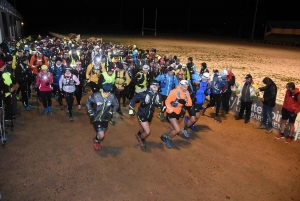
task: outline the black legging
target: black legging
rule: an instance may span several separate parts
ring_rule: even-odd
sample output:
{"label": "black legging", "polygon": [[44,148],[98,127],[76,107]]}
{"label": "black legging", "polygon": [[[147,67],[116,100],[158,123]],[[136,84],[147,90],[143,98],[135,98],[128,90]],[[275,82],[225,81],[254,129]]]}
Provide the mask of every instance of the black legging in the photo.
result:
{"label": "black legging", "polygon": [[227,93],[222,93],[222,106],[224,111],[228,113],[229,111],[229,101],[231,94],[231,92],[225,92]]}
{"label": "black legging", "polygon": [[63,94],[64,93],[59,90],[59,85],[52,85],[53,88],[52,92],[54,95],[58,95],[58,101],[61,107],[63,104],[62,102]]}
{"label": "black legging", "polygon": [[71,93],[65,92],[64,93],[67,104],[69,115],[72,115],[72,111],[74,99],[74,92]]}
{"label": "black legging", "polygon": [[94,83],[96,82],[91,81],[90,80],[89,85],[93,93],[98,92],[99,92],[99,88],[98,84]]}
{"label": "black legging", "polygon": [[40,91],[40,95],[42,99],[44,109],[45,108],[49,107],[47,106],[52,106],[52,99],[51,101],[52,92],[50,91]]}
{"label": "black legging", "polygon": [[121,102],[120,103],[122,97],[123,104],[124,102],[125,104],[126,97],[126,93],[123,89],[122,91],[117,90],[119,91],[115,93],[115,95],[119,103],[119,107],[118,107],[117,111],[121,111],[121,106],[120,108]]}
{"label": "black legging", "polygon": [[[38,87],[35,87],[36,93],[38,98],[39,96],[40,98],[40,91]],[[37,74],[33,74],[33,80],[34,86],[36,84],[36,80]]]}
{"label": "black legging", "polygon": [[83,88],[83,85],[79,84],[81,85],[76,85],[76,89],[75,93],[76,99],[78,105],[81,105],[81,101]]}
{"label": "black legging", "polygon": [[19,86],[19,90],[20,88],[22,98],[20,99],[22,99],[22,103],[24,107],[28,107],[28,96],[29,98],[28,91],[28,83],[26,82],[24,83],[20,83]]}
{"label": "black legging", "polygon": [[217,118],[219,113],[221,102],[221,94],[214,94],[211,96],[212,100],[211,99],[209,103],[206,107],[206,108],[216,106],[216,116]]}

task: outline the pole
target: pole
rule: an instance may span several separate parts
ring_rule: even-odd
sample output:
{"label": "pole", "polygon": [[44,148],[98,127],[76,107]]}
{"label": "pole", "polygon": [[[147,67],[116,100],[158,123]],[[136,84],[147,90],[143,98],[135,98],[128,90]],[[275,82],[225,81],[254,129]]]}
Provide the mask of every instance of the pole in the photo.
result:
{"label": "pole", "polygon": [[156,29],[157,15],[157,8],[156,10],[155,23],[155,31],[154,36],[156,36],[157,32],[156,33]]}
{"label": "pole", "polygon": [[251,40],[253,40],[254,34],[255,24],[257,12],[258,2],[258,0],[257,0],[256,5],[255,13],[254,18],[252,32]]}
{"label": "pole", "polygon": [[123,29],[122,22],[122,10],[123,0],[121,0],[121,5],[120,18],[121,29],[121,33],[123,33],[122,27]]}
{"label": "pole", "polygon": [[189,11],[188,24],[188,35],[189,33],[190,28],[190,24],[191,10],[191,4],[189,4]]}
{"label": "pole", "polygon": [[144,36],[144,6],[143,8],[143,16],[142,29],[142,36]]}

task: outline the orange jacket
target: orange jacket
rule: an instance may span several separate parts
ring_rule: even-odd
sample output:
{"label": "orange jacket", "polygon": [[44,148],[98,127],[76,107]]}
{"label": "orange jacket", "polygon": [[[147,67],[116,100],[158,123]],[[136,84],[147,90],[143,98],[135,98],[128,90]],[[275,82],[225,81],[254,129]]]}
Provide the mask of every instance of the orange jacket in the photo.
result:
{"label": "orange jacket", "polygon": [[169,94],[165,102],[165,103],[167,107],[166,112],[170,114],[173,112],[179,115],[182,109],[183,105],[184,104],[178,103],[176,107],[172,106],[171,103],[171,102],[175,102],[181,99],[185,100],[186,102],[185,106],[189,107],[192,106],[192,101],[190,96],[189,91],[183,92],[180,88],[180,86],[178,86],[178,87],[172,90]]}
{"label": "orange jacket", "polygon": [[32,55],[31,59],[30,60],[30,67],[32,70],[33,74],[37,75],[38,73],[38,66],[42,66],[43,64],[47,66],[49,69],[49,65],[47,57],[43,56],[44,57],[44,61],[43,63],[43,58],[36,55]]}

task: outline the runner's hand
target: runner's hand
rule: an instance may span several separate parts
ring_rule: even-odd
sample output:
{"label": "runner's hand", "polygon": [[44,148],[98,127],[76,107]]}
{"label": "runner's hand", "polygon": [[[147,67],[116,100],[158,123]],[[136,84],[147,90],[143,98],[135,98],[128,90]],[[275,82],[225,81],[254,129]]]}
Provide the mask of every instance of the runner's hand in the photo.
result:
{"label": "runner's hand", "polygon": [[135,116],[135,111],[133,110],[129,110],[129,115],[134,116]]}

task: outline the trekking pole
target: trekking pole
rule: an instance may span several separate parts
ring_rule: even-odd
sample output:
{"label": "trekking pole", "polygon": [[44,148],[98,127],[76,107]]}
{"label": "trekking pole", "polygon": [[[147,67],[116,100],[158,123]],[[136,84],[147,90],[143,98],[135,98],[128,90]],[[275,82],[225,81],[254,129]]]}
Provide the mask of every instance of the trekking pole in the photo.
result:
{"label": "trekking pole", "polygon": [[36,91],[36,97],[37,111],[37,115],[40,116],[39,104],[38,95]]}
{"label": "trekking pole", "polygon": [[2,146],[5,146],[5,144],[7,140],[5,128],[5,119],[4,114],[5,108],[4,110],[4,105],[3,96],[1,102],[2,102],[1,117],[1,123],[0,121],[1,127],[0,125],[1,133],[1,140]]}
{"label": "trekking pole", "polygon": [[13,131],[13,126],[14,128],[13,121],[13,108],[12,99],[13,101],[12,97],[12,93],[11,91],[10,98],[10,107],[11,105],[10,112],[10,121],[11,119],[10,126],[10,130]]}

